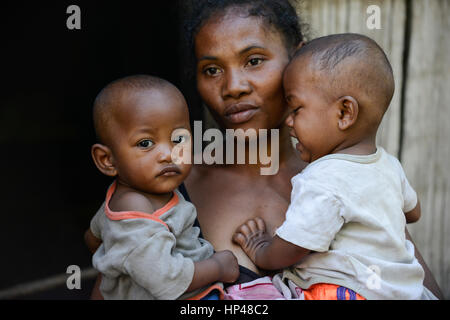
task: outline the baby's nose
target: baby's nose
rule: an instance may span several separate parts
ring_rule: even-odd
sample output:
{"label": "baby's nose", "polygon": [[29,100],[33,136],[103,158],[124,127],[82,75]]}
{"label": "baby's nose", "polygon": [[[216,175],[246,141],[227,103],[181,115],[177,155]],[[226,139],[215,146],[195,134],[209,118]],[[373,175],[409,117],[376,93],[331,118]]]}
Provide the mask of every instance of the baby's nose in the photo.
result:
{"label": "baby's nose", "polygon": [[172,162],[172,158],[171,156],[172,150],[172,146],[170,146],[167,144],[162,144],[159,146],[158,155],[158,161],[161,162]]}
{"label": "baby's nose", "polygon": [[285,123],[288,127],[292,128],[293,126],[293,118],[291,112],[287,117],[285,121]]}

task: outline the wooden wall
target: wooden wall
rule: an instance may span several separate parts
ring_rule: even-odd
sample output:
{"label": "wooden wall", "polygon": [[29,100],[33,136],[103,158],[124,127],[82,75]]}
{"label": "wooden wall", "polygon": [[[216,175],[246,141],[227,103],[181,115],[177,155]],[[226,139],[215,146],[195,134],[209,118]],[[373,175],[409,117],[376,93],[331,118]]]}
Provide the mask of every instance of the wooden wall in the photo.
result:
{"label": "wooden wall", "polygon": [[[393,67],[396,86],[396,90],[391,104],[381,126],[378,136],[378,143],[401,160],[411,184],[416,190],[422,205],[422,216],[419,222],[408,227],[413,239],[433,273],[446,298],[450,299],[450,122],[450,0],[291,0],[303,21],[307,23],[309,39],[335,33],[351,32],[362,33],[374,39],[385,50]],[[366,22],[370,15],[366,10],[371,5],[380,6],[381,29],[368,30]]]}

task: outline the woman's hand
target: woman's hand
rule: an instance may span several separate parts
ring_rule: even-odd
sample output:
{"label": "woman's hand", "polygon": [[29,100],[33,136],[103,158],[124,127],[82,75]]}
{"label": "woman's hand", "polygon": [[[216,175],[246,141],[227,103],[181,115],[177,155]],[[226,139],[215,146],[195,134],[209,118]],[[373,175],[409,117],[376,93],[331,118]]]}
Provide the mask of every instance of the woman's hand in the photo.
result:
{"label": "woman's hand", "polygon": [[[94,254],[102,242],[102,240],[94,236],[90,228],[85,232],[84,236],[84,240],[86,245],[91,253],[92,254]],[[101,275],[100,273],[97,277],[94,287],[91,294],[91,300],[103,300],[103,298],[99,288],[101,281]]]}
{"label": "woman's hand", "polygon": [[89,229],[85,232],[84,237],[85,243],[92,254],[96,253],[95,252],[101,244],[102,242],[102,240],[94,236],[91,230]]}

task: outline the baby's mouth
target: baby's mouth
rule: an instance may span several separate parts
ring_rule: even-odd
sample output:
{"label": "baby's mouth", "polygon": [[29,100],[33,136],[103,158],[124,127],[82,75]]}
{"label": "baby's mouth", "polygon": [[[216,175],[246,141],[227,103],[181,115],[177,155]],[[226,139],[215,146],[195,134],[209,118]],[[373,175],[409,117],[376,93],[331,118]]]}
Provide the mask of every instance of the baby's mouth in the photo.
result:
{"label": "baby's mouth", "polygon": [[303,152],[304,150],[303,146],[299,140],[296,138],[297,139],[296,142],[295,148],[300,152]]}
{"label": "baby's mouth", "polygon": [[164,177],[168,177],[177,175],[181,174],[181,170],[175,165],[169,165],[165,167],[158,173],[157,177],[164,176]]}

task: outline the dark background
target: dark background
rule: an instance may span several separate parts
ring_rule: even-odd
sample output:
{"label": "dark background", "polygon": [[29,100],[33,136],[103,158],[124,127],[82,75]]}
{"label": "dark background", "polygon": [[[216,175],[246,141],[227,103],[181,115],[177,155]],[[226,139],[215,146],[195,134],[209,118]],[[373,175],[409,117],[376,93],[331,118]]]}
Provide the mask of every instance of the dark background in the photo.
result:
{"label": "dark background", "polygon": [[[0,278],[0,291],[24,283],[65,273],[68,266],[74,264],[83,269],[91,266],[91,256],[83,242],[83,233],[89,226],[89,221],[103,201],[110,178],[102,176],[91,161],[90,148],[95,141],[91,115],[92,103],[97,93],[110,81],[130,74],[151,74],[165,78],[181,88],[184,93],[189,95],[182,79],[182,59],[185,55],[180,36],[181,23],[178,0],[133,2],[89,1],[18,2],[2,3],[0,7],[2,14],[0,25],[1,57],[0,134],[1,153],[0,162],[2,182],[1,192],[2,230],[0,234],[1,251]],[[69,290],[64,287],[19,298],[46,299],[88,298],[92,285],[92,279],[82,283],[82,290]],[[81,10],[81,30],[70,30],[66,28],[67,6],[77,4]],[[199,114],[192,110],[191,121]]]}

